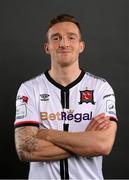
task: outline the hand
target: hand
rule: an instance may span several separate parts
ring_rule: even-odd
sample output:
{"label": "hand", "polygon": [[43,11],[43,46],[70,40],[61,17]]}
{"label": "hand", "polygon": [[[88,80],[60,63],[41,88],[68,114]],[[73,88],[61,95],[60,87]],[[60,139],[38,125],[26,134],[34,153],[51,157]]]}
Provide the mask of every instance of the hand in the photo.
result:
{"label": "hand", "polygon": [[93,118],[88,126],[87,125],[86,131],[99,131],[104,130],[108,128],[110,123],[110,117],[104,115],[106,114],[102,113]]}
{"label": "hand", "polygon": [[37,134],[36,137],[40,139],[47,140],[48,132],[51,130],[47,129],[39,129]]}

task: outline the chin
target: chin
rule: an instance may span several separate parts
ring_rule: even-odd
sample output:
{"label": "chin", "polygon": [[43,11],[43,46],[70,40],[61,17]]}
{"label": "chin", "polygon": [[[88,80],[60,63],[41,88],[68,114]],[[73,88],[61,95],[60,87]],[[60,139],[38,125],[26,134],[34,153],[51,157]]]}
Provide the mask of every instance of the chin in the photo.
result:
{"label": "chin", "polygon": [[68,63],[64,62],[65,63],[60,63],[60,66],[65,67],[72,65],[70,64],[72,63]]}
{"label": "chin", "polygon": [[57,59],[57,63],[63,66],[66,66],[71,64],[71,60],[65,59],[67,58],[63,58],[58,60]]}
{"label": "chin", "polygon": [[69,62],[69,63],[64,62],[66,63],[60,63],[60,66],[63,67],[69,67],[74,63]]}

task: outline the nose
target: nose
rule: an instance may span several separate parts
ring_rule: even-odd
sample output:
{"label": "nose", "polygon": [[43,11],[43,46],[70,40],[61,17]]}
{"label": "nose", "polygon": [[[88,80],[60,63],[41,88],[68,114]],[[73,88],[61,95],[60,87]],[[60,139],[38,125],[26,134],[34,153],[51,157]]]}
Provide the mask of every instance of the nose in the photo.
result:
{"label": "nose", "polygon": [[60,45],[59,43],[60,47],[64,47],[69,46],[69,42],[67,38],[66,37],[62,37],[61,41],[60,39]]}

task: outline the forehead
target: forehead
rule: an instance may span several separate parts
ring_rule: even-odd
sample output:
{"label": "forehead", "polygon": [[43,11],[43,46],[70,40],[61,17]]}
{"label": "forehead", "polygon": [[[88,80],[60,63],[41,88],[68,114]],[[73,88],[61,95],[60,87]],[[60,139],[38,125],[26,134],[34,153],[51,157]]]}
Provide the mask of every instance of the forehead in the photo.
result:
{"label": "forehead", "polygon": [[58,33],[62,35],[69,33],[74,33],[80,36],[79,30],[76,24],[75,24],[71,22],[62,22],[58,23],[54,25],[49,29],[47,35],[48,33],[48,38],[52,36],[51,35]]}

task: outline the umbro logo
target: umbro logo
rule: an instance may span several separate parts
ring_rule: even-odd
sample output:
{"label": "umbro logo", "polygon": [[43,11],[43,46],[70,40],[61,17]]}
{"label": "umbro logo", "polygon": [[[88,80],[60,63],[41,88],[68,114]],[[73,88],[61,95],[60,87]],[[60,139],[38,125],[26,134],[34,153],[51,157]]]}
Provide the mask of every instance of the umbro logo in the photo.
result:
{"label": "umbro logo", "polygon": [[47,94],[40,94],[40,100],[43,101],[48,101],[49,100],[49,96],[51,95]]}

